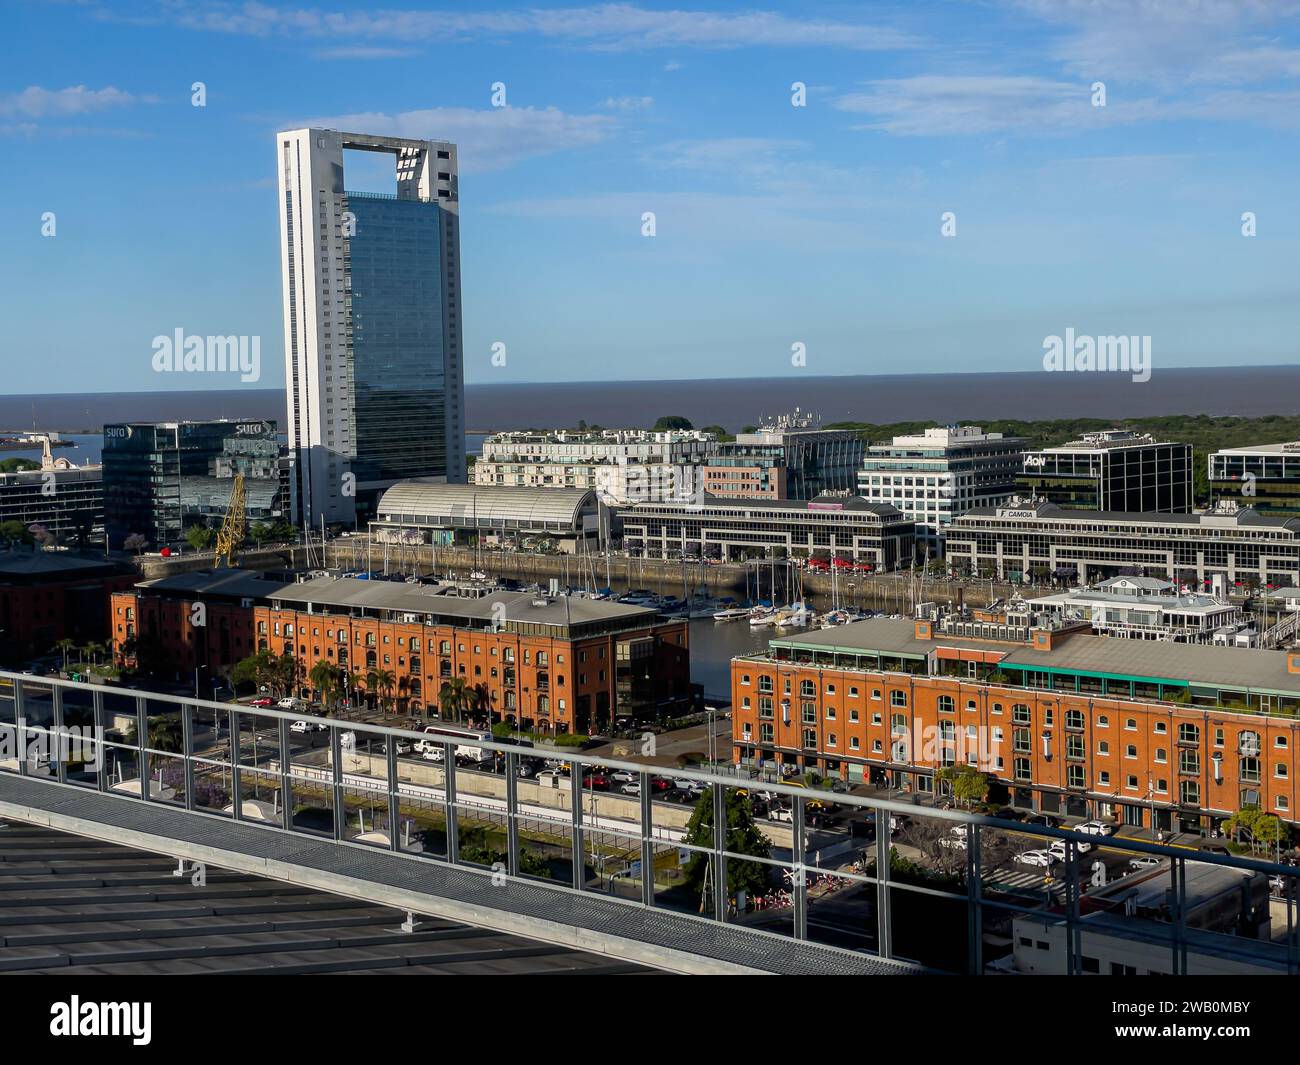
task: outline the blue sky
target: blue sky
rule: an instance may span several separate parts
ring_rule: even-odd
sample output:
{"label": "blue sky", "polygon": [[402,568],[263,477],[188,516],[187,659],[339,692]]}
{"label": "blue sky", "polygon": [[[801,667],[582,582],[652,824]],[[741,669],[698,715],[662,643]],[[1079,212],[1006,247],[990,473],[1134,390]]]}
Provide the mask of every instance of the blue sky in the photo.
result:
{"label": "blue sky", "polygon": [[[153,373],[151,338],[169,333],[261,335],[264,387],[284,379],[273,132],[306,124],[451,139],[460,145],[466,379],[493,382],[1039,369],[1047,334],[1150,334],[1156,366],[1295,363],[1299,322],[1300,4],[1285,0],[1021,0],[1017,2],[519,6],[489,1],[458,6],[15,0],[5,7],[6,61],[0,69],[0,220],[6,390],[14,393],[230,387],[228,378]],[[192,82],[207,84],[207,107],[190,106]],[[508,108],[491,107],[491,84],[504,82]],[[807,85],[807,107],[791,106],[792,83]],[[793,343],[806,344],[807,367],[790,366]],[[1241,215],[1254,212],[1259,235],[1243,238]],[[507,366],[490,365],[494,342],[507,344]],[[41,236],[41,215],[55,212],[57,236]],[[956,237],[940,236],[945,211],[956,213]],[[641,236],[644,211],[656,213],[657,235]],[[1106,107],[1092,107],[1091,85],[1105,83]]]}

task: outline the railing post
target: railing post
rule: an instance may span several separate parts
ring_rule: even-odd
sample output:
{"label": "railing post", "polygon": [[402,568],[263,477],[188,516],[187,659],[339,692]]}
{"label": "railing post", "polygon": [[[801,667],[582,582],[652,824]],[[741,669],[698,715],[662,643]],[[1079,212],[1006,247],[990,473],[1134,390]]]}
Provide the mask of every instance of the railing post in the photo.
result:
{"label": "railing post", "polygon": [[570,762],[571,767],[569,784],[570,792],[569,804],[572,839],[572,885],[575,890],[582,890],[585,885],[585,867],[581,771],[574,763]]}
{"label": "railing post", "polygon": [[966,839],[968,911],[968,975],[980,975],[983,969],[982,958],[982,887],[981,836],[979,826],[969,822]]}
{"label": "railing post", "polygon": [[64,719],[62,705],[63,685],[51,685],[52,724],[49,735],[49,746],[50,756],[55,769],[56,778],[59,783],[67,783],[67,767],[65,759],[60,755],[66,745],[63,740],[63,729]]}
{"label": "railing post", "polygon": [[147,753],[148,729],[148,721],[147,700],[141,696],[136,698],[137,764],[140,786],[140,796],[143,801],[149,801],[150,784],[149,775],[150,768]]}
{"label": "railing post", "polygon": [[640,817],[642,884],[642,903],[652,908],[655,904],[654,875],[653,802],[651,791],[651,774],[643,771],[639,774],[640,786]]}
{"label": "railing post", "polygon": [[236,821],[242,820],[242,775],[241,770],[242,748],[242,716],[238,710],[231,709],[228,722],[230,732],[229,743],[231,754],[231,773],[233,816]]}
{"label": "railing post", "polygon": [[892,944],[891,903],[889,886],[890,874],[890,813],[878,807],[875,812],[876,824],[877,928],[877,954],[883,959],[893,958]]}
{"label": "railing post", "polygon": [[339,727],[331,725],[329,734],[330,750],[330,784],[329,789],[332,817],[332,832],[334,840],[338,841],[344,838],[346,826],[345,822],[346,810],[343,781],[341,731]]}
{"label": "railing post", "polygon": [[289,721],[287,717],[277,717],[280,777],[282,828],[287,831],[292,831],[292,807],[290,773],[290,742]]}
{"label": "railing post", "polygon": [[514,751],[508,751],[505,756],[507,837],[508,850],[507,855],[507,874],[513,877],[518,876],[520,871],[518,809],[518,778],[517,774],[518,756]]}
{"label": "railing post", "polygon": [[104,741],[104,737],[106,733],[105,714],[103,703],[103,694],[98,691],[92,691],[92,721],[94,728],[95,741],[98,749],[98,766],[96,774],[97,791],[103,793],[107,791],[109,786],[108,751]]}
{"label": "railing post", "polygon": [[[181,703],[182,723],[182,741],[183,773],[185,793],[185,809],[192,812],[195,808],[194,791],[194,753],[193,710],[198,708],[186,703]],[[213,716],[215,733],[218,724],[215,712]]]}
{"label": "railing post", "polygon": [[793,930],[794,938],[801,940],[807,939],[807,874],[804,863],[806,851],[805,799],[801,795],[795,797],[792,808],[792,855],[794,862],[791,888],[793,904]]}
{"label": "railing post", "polygon": [[726,871],[726,851],[728,825],[725,790],[724,784],[711,784],[713,809],[713,860],[711,864],[711,874],[713,878],[714,916],[717,921],[725,921],[729,898]]}
{"label": "railing post", "polygon": [[1173,958],[1173,976],[1186,975],[1187,964],[1185,934],[1186,896],[1186,859],[1180,856],[1171,857],[1171,876],[1173,900],[1172,946]]}
{"label": "railing post", "polygon": [[1066,967],[1067,975],[1081,975],[1081,932],[1079,924],[1079,888],[1077,862],[1077,846],[1074,840],[1066,840],[1066,920],[1067,942]]}
{"label": "railing post", "polygon": [[27,752],[27,734],[25,716],[25,683],[21,680],[14,680],[14,687],[16,752],[18,775],[25,776],[29,775],[29,770]]}
{"label": "railing post", "polygon": [[456,808],[455,752],[456,748],[455,744],[449,741],[442,744],[444,755],[443,763],[447,844],[447,856],[449,864],[457,864],[459,860],[458,815]]}
{"label": "railing post", "polygon": [[400,806],[398,796],[397,763],[397,737],[389,736],[386,743],[386,783],[389,829],[390,851],[397,851],[401,849],[399,820],[400,816]]}

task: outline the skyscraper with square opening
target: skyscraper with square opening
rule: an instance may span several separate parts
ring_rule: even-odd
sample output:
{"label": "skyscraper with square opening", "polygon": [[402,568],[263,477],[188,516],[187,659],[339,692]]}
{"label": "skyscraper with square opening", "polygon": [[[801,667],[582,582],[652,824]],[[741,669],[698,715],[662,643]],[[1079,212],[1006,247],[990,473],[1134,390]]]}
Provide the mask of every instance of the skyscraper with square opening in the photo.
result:
{"label": "skyscraper with square opening", "polygon": [[[417,478],[446,483],[465,482],[462,342],[460,310],[457,149],[452,143],[303,129],[277,134],[291,500],[295,520],[303,525],[364,523],[381,491],[399,480]],[[394,193],[348,191],[345,151],[391,154],[396,164]]]}

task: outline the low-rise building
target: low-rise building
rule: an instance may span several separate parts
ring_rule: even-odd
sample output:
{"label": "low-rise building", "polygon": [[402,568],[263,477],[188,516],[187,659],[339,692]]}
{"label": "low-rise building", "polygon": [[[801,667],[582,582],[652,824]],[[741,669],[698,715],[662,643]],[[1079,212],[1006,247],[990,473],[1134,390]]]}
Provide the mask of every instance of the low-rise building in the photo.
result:
{"label": "low-rise building", "polygon": [[26,529],[42,526],[58,544],[82,548],[91,543],[103,541],[104,532],[103,468],[99,465],[75,467],[60,457],[49,468],[0,473],[0,524],[19,522]]}
{"label": "low-rise building", "polygon": [[1226,498],[1262,513],[1300,515],[1300,442],[1284,442],[1218,450],[1208,456],[1208,477],[1212,503]]}
{"label": "low-rise building", "polygon": [[483,543],[531,547],[539,544],[567,553],[599,541],[608,523],[602,523],[602,508],[595,491],[589,489],[456,485],[411,481],[398,483],[385,491],[378,501],[376,517],[369,525],[371,536],[377,543],[450,545],[475,540]]}
{"label": "low-rise building", "polygon": [[1095,633],[1123,638],[1194,643],[1211,643],[1216,633],[1226,628],[1239,626],[1244,620],[1239,607],[1215,595],[1181,590],[1177,583],[1146,577],[1124,576],[1102,581],[1092,587],[1076,588],[1032,599],[1029,603],[1035,610],[1088,620]]}
{"label": "low-rise building", "polygon": [[1052,577],[1076,580],[1083,585],[1094,579],[1139,572],[1205,588],[1217,576],[1230,588],[1300,583],[1300,518],[1263,514],[1225,502],[1213,511],[1199,514],[1094,512],[1067,509],[1043,500],[1014,498],[1002,506],[978,508],[954,520],[948,534],[947,553],[950,565],[959,571],[1017,581]]}
{"label": "low-rise building", "polygon": [[618,509],[623,546],[634,555],[663,558],[688,557],[711,558],[727,561],[751,556],[818,557],[848,559],[880,570],[891,570],[911,564],[913,549],[913,523],[893,506],[868,502],[860,498],[834,496],[805,501],[768,499],[738,500],[706,497],[701,503],[658,502]]}
{"label": "low-rise building", "polygon": [[736,762],[758,769],[805,771],[930,793],[937,769],[960,763],[973,765],[991,778],[991,800],[1049,812],[1094,817],[1161,830],[1208,831],[1245,806],[1256,806],[1294,824],[1297,818],[1300,730],[1300,653],[1116,639],[1088,634],[1088,625],[1055,618],[1034,622],[1027,612],[976,611],[908,621],[883,618],[773,639],[766,650],[732,662],[733,742]]}
{"label": "low-rise building", "polygon": [[1102,511],[1190,513],[1194,499],[1192,485],[1193,461],[1191,444],[1160,441],[1151,436],[1122,429],[1088,434],[1067,444],[1025,453],[1019,483],[1023,492],[1066,508]]}
{"label": "low-rise building", "polygon": [[487,437],[472,470],[477,486],[578,489],[595,491],[609,503],[689,497],[698,490],[698,471],[715,439],[713,434],[697,430],[652,431],[625,429],[611,430],[528,432],[504,432]]}

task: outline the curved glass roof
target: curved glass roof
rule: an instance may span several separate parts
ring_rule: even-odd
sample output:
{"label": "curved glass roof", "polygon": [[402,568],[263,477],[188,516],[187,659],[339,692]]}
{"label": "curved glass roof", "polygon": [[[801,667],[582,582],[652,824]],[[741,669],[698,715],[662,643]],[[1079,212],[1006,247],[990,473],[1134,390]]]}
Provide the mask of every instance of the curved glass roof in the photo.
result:
{"label": "curved glass roof", "polygon": [[595,512],[596,500],[594,491],[579,489],[434,484],[422,482],[399,482],[384,492],[377,507],[379,521],[410,521],[426,524],[553,526],[558,523],[575,528],[581,528],[583,510]]}

